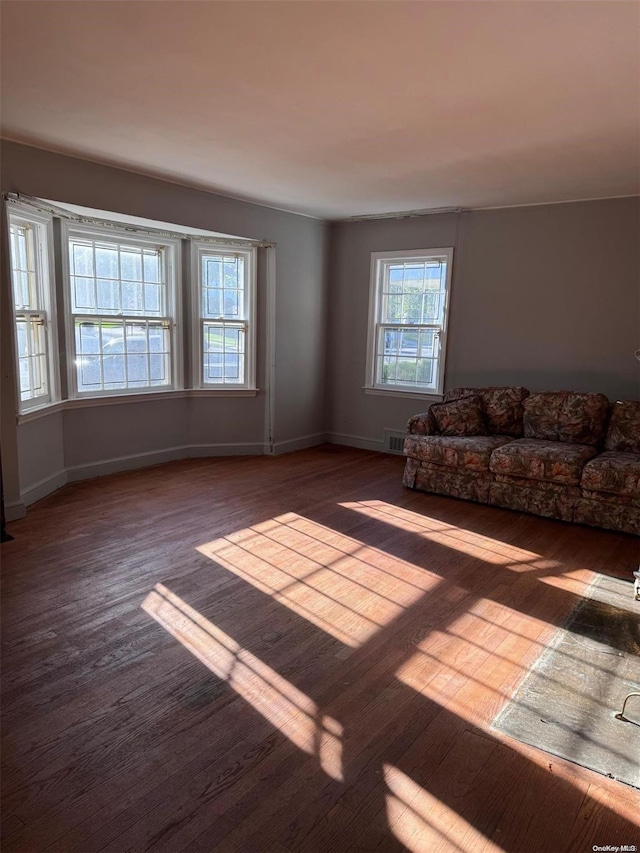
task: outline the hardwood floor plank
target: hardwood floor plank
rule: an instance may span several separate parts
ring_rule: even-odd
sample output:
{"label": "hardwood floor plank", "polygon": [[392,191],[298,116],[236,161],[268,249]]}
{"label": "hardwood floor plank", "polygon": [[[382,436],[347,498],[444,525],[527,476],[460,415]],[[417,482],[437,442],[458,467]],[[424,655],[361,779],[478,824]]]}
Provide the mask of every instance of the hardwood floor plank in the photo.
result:
{"label": "hardwood floor plank", "polygon": [[492,732],[490,724],[599,570],[624,577],[638,560],[638,539],[406,490],[401,485],[401,458],[327,445],[280,457],[189,460],[74,484],[31,507],[27,517],[9,526],[16,540],[3,545],[3,662],[2,745],[3,849],[4,853],[161,851],[311,853],[382,850],[580,851],[606,837],[632,838],[638,831],[640,792]]}

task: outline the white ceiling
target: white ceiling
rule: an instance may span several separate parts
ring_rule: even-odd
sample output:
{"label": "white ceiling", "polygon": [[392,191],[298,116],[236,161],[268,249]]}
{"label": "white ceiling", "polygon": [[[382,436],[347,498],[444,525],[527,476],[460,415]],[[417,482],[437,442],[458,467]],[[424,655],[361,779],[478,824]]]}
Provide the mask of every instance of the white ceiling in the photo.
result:
{"label": "white ceiling", "polygon": [[447,206],[480,207],[630,195],[639,192],[640,98],[639,3],[613,0],[424,2],[417,0],[342,2],[213,2],[76,2],[3,0],[2,11],[2,132],[5,137],[291,210],[330,218]]}

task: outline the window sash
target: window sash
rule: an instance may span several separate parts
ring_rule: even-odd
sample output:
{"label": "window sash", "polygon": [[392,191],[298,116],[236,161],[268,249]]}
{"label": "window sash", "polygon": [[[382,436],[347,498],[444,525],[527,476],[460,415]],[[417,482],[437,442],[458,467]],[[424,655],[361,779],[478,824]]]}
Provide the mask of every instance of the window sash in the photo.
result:
{"label": "window sash", "polygon": [[380,384],[406,387],[436,392],[438,385],[440,354],[441,326],[421,324],[378,324],[376,331],[376,375]]}
{"label": "window sash", "polygon": [[247,322],[235,322],[223,320],[215,320],[203,319],[201,323],[202,331],[201,338],[203,350],[202,381],[203,385],[225,386],[236,385],[244,388],[246,369],[246,349],[248,326]]}
{"label": "window sash", "polygon": [[172,387],[172,323],[170,318],[117,317],[88,315],[84,316],[74,315],[75,385],[78,395],[112,394],[164,390]]}
{"label": "window sash", "polygon": [[443,393],[448,299],[451,276],[452,248],[411,252],[372,253],[366,388],[383,390],[437,395]]}
{"label": "window sash", "polygon": [[39,285],[38,250],[36,246],[37,236],[37,227],[26,221],[13,221],[10,225],[11,260],[13,300],[15,311],[43,310],[42,289]]}
{"label": "window sash", "polygon": [[57,351],[53,296],[49,291],[53,276],[50,253],[51,241],[51,221],[50,217],[24,210],[21,206],[7,210],[9,238],[16,377],[16,387],[18,408],[21,413],[46,404],[58,396],[57,365],[50,354]]}
{"label": "window sash", "polygon": [[213,247],[209,244],[194,242],[192,246],[192,268],[194,273],[193,324],[194,333],[193,348],[194,385],[199,388],[238,390],[255,388],[255,288],[256,248],[242,250],[235,246]]}
{"label": "window sash", "polygon": [[[179,241],[148,238],[92,227],[84,228],[64,223],[65,264],[65,292],[70,396],[80,398],[95,396],[115,396],[171,390],[179,387],[182,366],[178,361],[180,346],[179,312],[176,297],[176,277],[179,266]],[[101,301],[99,287],[107,285],[113,299]],[[78,279],[83,281],[85,299],[86,305],[78,298]],[[155,291],[150,304],[148,298],[149,288]],[[135,346],[136,352],[128,351],[129,346]],[[132,299],[132,291],[137,291],[137,296]]]}
{"label": "window sash", "polygon": [[17,357],[20,398],[22,405],[29,402],[36,403],[46,401],[50,397],[48,376],[49,372],[47,337],[47,318],[45,313],[40,311],[20,311],[15,313]]}

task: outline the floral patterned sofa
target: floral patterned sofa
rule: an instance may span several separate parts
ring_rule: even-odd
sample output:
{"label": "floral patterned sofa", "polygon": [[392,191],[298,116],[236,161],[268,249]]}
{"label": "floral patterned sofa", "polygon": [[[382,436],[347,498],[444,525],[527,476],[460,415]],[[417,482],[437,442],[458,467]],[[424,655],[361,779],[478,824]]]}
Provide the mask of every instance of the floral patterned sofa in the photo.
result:
{"label": "floral patterned sofa", "polygon": [[404,446],[406,461],[403,482],[407,487],[531,513],[640,535],[640,401],[624,401],[611,404],[603,394],[563,391],[532,394],[524,387],[455,388],[446,394],[443,402],[433,404],[427,411],[409,419]]}

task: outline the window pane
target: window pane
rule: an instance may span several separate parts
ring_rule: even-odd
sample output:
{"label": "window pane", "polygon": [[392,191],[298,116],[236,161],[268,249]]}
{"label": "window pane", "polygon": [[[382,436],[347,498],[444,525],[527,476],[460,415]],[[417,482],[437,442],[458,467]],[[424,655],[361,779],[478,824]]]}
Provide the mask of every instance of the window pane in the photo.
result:
{"label": "window pane", "polygon": [[48,373],[45,322],[43,316],[16,316],[16,336],[17,340],[20,392],[22,402],[48,395],[48,386],[47,379]]}
{"label": "window pane", "polygon": [[101,246],[97,245],[95,250],[96,258],[96,275],[103,278],[118,279],[118,253],[116,248],[112,246]]}
{"label": "window pane", "polygon": [[91,278],[77,277],[72,277],[71,282],[74,304],[74,310],[93,312],[96,308],[95,279]]}
{"label": "window pane", "polygon": [[97,293],[97,309],[103,309],[108,312],[115,312],[119,310],[120,306],[119,287],[118,282],[110,279],[98,279],[96,287]]}
{"label": "window pane", "polygon": [[142,253],[140,249],[122,248],[120,258],[120,275],[123,280],[136,281],[143,281],[142,268]]}
{"label": "window pane", "polygon": [[14,306],[16,310],[39,310],[43,308],[39,295],[39,289],[37,285],[37,274],[35,262],[35,226],[27,224],[11,224],[10,229],[10,245]]}
{"label": "window pane", "polygon": [[160,274],[159,253],[155,252],[145,251],[143,256],[144,274],[144,278],[145,282],[158,283],[160,280]]}
{"label": "window pane", "polygon": [[244,303],[245,271],[244,258],[219,255],[207,255],[202,255],[202,316],[206,318],[227,319],[244,319]]}
{"label": "window pane", "polygon": [[76,322],[75,330],[76,348],[76,375],[79,392],[122,390],[168,385],[171,381],[171,357],[169,329],[162,323],[144,320],[140,321],[128,321],[97,319],[93,322],[89,321]]}
{"label": "window pane", "polygon": [[77,276],[93,276],[94,274],[92,245],[85,242],[73,244],[71,256],[71,274]]}
{"label": "window pane", "polygon": [[439,354],[438,337],[439,333],[438,329],[389,328],[381,327],[380,340],[378,347],[377,366],[377,381],[383,384],[403,385],[434,390],[438,376],[438,362]]}
{"label": "window pane", "polygon": [[163,250],[131,246],[116,242],[85,240],[73,237],[69,241],[69,253],[73,312],[88,314],[132,314],[142,316],[162,316],[165,309],[167,284],[162,278],[163,266],[161,258]]}
{"label": "window pane", "polygon": [[222,323],[205,323],[203,331],[203,380],[205,384],[244,384],[245,356],[245,325]]}
{"label": "window pane", "polygon": [[381,306],[381,322],[386,323],[400,323],[404,324],[437,323],[442,321],[443,294],[446,284],[446,264],[438,261],[418,262],[391,264],[385,267]]}

